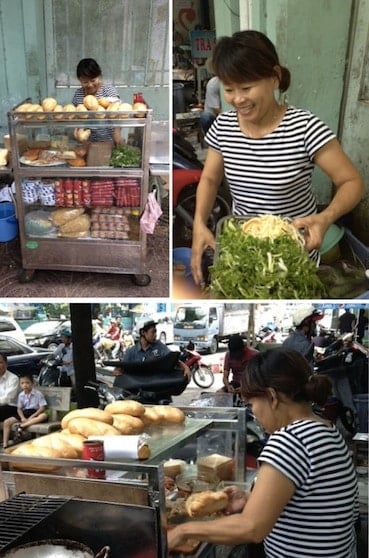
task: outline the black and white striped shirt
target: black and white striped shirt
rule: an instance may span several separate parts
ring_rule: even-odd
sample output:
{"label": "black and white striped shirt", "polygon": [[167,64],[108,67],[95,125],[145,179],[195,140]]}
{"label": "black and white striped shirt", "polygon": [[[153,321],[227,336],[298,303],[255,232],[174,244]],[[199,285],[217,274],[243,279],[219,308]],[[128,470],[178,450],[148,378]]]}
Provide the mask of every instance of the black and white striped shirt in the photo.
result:
{"label": "black and white striped shirt", "polygon": [[358,490],[355,470],[345,442],[339,431],[320,422],[309,420],[299,420],[277,431],[271,435],[259,458],[260,462],[269,463],[294,483],[296,489],[294,494],[264,542],[267,558],[350,558],[354,557],[355,541],[354,525],[359,515]]}
{"label": "black and white striped shirt", "polygon": [[[112,141],[113,128],[97,128],[95,129],[91,129],[90,141],[96,142],[97,141]],[[100,98],[105,97],[119,100],[119,96],[114,86],[107,84],[101,84],[100,88],[96,94],[96,98]],[[77,89],[73,97],[72,102],[75,106],[82,104],[85,94],[82,87]]]}
{"label": "black and white striped shirt", "polygon": [[293,219],[317,213],[316,201],[311,186],[312,173],[314,169],[314,157],[318,150],[332,140],[335,136],[331,130],[311,112],[289,106],[281,122],[274,131],[258,139],[246,137],[239,127],[237,112],[232,110],[219,115],[206,135],[206,141],[209,146],[220,153],[223,157],[225,173],[233,200],[232,214],[237,215],[248,215],[271,214],[287,217]]}

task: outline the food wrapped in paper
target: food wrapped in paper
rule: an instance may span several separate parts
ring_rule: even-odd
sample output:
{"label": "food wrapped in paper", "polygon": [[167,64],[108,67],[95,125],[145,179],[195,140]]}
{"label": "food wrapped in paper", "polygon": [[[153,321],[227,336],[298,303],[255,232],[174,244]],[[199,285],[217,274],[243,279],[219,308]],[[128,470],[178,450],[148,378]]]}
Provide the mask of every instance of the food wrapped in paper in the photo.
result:
{"label": "food wrapped in paper", "polygon": [[101,440],[104,444],[104,448],[105,460],[109,461],[110,460],[125,458],[145,460],[149,458],[151,454],[150,448],[148,444],[148,435],[119,435],[117,436],[89,436],[88,440]]}

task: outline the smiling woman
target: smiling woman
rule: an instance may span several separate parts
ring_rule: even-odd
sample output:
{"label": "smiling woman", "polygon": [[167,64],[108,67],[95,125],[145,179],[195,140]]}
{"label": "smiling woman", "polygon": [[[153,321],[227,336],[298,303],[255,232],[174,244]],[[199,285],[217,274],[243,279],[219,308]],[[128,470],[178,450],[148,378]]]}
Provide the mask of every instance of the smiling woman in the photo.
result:
{"label": "smiling woman", "polygon": [[[333,222],[353,209],[359,202],[365,190],[363,182],[358,172],[340,146],[334,134],[327,125],[311,112],[279,102],[278,94],[287,91],[290,83],[290,71],[281,64],[273,43],[261,32],[250,30],[235,33],[232,37],[222,37],[217,41],[212,57],[213,72],[218,75],[223,85],[226,100],[234,109],[220,114],[210,128],[205,138],[209,148],[202,176],[197,188],[193,235],[191,267],[195,282],[202,283],[201,258],[207,247],[215,248],[214,235],[207,227],[208,218],[224,174],[226,175],[233,203],[233,213],[237,216],[245,216],[270,214],[289,218],[297,229],[303,229],[306,249],[313,261],[318,262],[319,258],[318,249],[326,231]],[[328,206],[319,214],[311,183],[315,165],[325,172],[335,186],[335,195]]]}

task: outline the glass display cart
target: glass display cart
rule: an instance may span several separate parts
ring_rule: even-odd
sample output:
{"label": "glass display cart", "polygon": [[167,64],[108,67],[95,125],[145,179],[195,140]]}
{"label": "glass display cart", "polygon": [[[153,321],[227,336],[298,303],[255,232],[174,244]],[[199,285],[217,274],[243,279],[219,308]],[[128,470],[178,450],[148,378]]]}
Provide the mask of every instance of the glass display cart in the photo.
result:
{"label": "glass display cart", "polygon": [[152,110],[123,112],[118,110],[59,112],[28,111],[28,103],[22,103],[9,112],[8,116],[12,150],[12,161],[16,195],[22,262],[21,282],[31,281],[36,270],[41,269],[129,274],[137,285],[146,286],[151,280],[146,265],[146,234],[140,228],[140,218],[147,202],[149,187],[149,160]]}

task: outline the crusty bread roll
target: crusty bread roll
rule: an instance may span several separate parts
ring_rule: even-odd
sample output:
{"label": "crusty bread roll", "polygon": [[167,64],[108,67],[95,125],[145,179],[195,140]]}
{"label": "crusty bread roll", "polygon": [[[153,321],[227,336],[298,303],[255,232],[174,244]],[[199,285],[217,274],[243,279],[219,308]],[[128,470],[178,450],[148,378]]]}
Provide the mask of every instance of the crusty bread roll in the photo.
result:
{"label": "crusty bread roll", "polygon": [[83,100],[83,104],[85,105],[88,110],[92,110],[93,111],[98,110],[99,106],[99,103],[97,99],[94,95],[86,95]]}
{"label": "crusty bread roll", "polygon": [[61,114],[63,111],[63,106],[59,104],[58,103],[55,107],[53,112],[58,114],[54,114],[53,118],[56,120],[59,120],[63,118],[63,114]]}
{"label": "crusty bread roll", "polygon": [[160,414],[151,407],[146,406],[145,408],[145,412],[141,419],[144,422],[145,426],[156,425],[161,424],[162,420],[162,418]]}
{"label": "crusty bread roll", "polygon": [[[38,447],[29,442],[18,446],[10,452],[13,455],[25,457],[31,457],[48,459],[51,458],[59,458],[60,456],[58,451],[54,449],[46,447]],[[19,462],[11,465],[16,469],[23,470],[33,472],[53,472],[59,468],[56,466],[48,465],[44,465],[41,463],[30,464],[28,463]]]}
{"label": "crusty bread roll", "polygon": [[88,408],[75,409],[67,413],[63,418],[61,422],[61,429],[69,428],[69,422],[76,418],[86,418],[91,419],[112,425],[113,423],[113,419],[112,415],[104,410],[92,407],[86,407]]}
{"label": "crusty bread roll", "polygon": [[136,117],[141,118],[145,117],[147,109],[147,107],[144,103],[138,102],[133,104],[133,110],[136,111],[135,114]]}
{"label": "crusty bread roll", "polygon": [[111,414],[125,414],[134,416],[138,417],[142,417],[145,413],[145,406],[137,401],[129,400],[122,400],[120,401],[115,401],[105,406],[105,411]]}
{"label": "crusty bread roll", "polygon": [[88,113],[88,109],[86,107],[83,103],[79,103],[76,108],[76,112],[78,113],[78,118],[82,118],[84,119],[89,117]]}
{"label": "crusty bread roll", "polygon": [[138,459],[143,460],[149,459],[151,455],[151,451],[150,448],[147,443],[143,443],[139,445],[138,450]]}
{"label": "crusty bread roll", "polygon": [[[73,433],[81,434],[87,438],[90,436],[107,436],[120,435],[121,433],[118,429],[108,423],[95,420],[88,418],[78,417],[68,421],[68,429]],[[110,415],[112,419],[114,418]]]}
{"label": "crusty bread roll", "polygon": [[41,103],[41,105],[44,111],[47,112],[53,112],[57,104],[57,103],[56,99],[49,97],[48,98],[44,98]]}
{"label": "crusty bread roll", "polygon": [[71,445],[67,441],[62,439],[56,434],[53,433],[48,435],[42,436],[32,441],[32,445],[36,447],[45,448],[50,448],[58,452],[58,457],[64,458],[75,459],[79,458],[79,452]]}
{"label": "crusty bread roll", "polygon": [[113,426],[118,429],[120,433],[124,435],[139,434],[143,432],[145,426],[142,420],[138,417],[121,413],[119,414],[113,414]]}
{"label": "crusty bread roll", "polygon": [[66,440],[66,442],[77,450],[80,455],[82,455],[83,447],[83,443],[86,439],[85,437],[80,434],[75,433],[71,433],[68,429],[66,429],[57,433],[57,434],[62,440]]}
{"label": "crusty bread roll", "polygon": [[73,159],[68,159],[67,163],[68,163],[69,166],[76,167],[82,167],[86,166],[86,162],[84,158],[80,157],[77,157]]}
{"label": "crusty bread roll", "polygon": [[24,152],[22,156],[26,159],[32,161],[37,160],[39,157],[40,153],[40,149],[28,149],[28,150]]}
{"label": "crusty bread roll", "polygon": [[98,98],[98,100],[99,105],[100,105],[105,109],[109,106],[111,102],[109,98],[105,97],[102,97]]}
{"label": "crusty bread roll", "polygon": [[162,419],[162,423],[172,423],[179,424],[185,422],[185,415],[183,411],[179,408],[168,405],[155,405],[151,408],[160,415]]}
{"label": "crusty bread roll", "polygon": [[63,106],[63,112],[70,113],[67,117],[69,119],[73,119],[75,115],[76,111],[76,107],[73,104],[69,103]]}
{"label": "crusty bread roll", "polygon": [[192,493],[185,502],[185,507],[187,514],[191,517],[204,517],[225,509],[228,504],[228,497],[226,493],[222,491],[202,491],[204,492]]}

